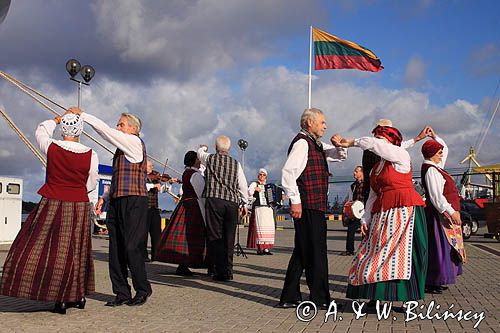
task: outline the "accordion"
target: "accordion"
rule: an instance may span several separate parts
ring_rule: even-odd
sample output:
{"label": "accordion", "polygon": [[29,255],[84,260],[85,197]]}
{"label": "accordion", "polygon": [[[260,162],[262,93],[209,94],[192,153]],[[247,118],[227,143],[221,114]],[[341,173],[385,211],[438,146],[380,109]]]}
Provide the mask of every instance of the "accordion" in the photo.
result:
{"label": "accordion", "polygon": [[260,192],[255,191],[254,195],[255,199],[254,204],[257,206],[278,206],[282,204],[283,190],[279,187],[274,184],[269,184],[261,185],[259,184],[256,186],[260,188]]}

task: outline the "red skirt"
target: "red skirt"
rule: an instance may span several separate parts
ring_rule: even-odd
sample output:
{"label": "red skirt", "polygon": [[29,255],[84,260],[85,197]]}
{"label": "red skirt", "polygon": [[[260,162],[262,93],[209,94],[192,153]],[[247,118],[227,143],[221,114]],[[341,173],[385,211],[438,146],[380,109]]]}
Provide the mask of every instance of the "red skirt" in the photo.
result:
{"label": "red skirt", "polygon": [[26,220],[11,247],[4,264],[3,273],[0,283],[0,293],[3,295],[43,301],[66,302],[74,302],[95,291],[94,270],[92,251],[90,211],[91,207],[89,202],[67,202],[48,199],[43,197],[39,203]]}
{"label": "red skirt", "polygon": [[163,262],[183,265],[194,268],[202,268],[207,267],[206,260],[206,229],[197,199],[187,199],[179,203],[172,214],[169,222],[162,233],[158,245],[156,253],[156,260]]}

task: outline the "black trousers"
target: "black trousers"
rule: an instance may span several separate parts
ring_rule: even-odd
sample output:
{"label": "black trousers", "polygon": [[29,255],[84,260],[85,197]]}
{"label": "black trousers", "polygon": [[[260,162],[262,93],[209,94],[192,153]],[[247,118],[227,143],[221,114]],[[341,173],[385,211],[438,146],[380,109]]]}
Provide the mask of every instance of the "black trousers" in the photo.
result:
{"label": "black trousers", "polygon": [[148,232],[151,239],[151,259],[155,261],[156,255],[156,248],[158,244],[161,234],[161,218],[160,213],[158,208],[148,208],[147,213],[147,229],[144,242],[144,258],[148,258],[147,246],[148,240]]}
{"label": "black trousers", "polygon": [[314,302],[316,305],[329,304],[331,299],[329,291],[328,268],[326,233],[327,229],[325,216],[323,212],[315,210],[303,209],[301,219],[294,219],[295,234],[294,241],[294,249],[288,265],[284,285],[280,299],[280,302],[293,302],[302,300],[300,289],[300,280],[304,269],[305,271],[307,284],[310,291],[310,301]]}
{"label": "black trousers", "polygon": [[107,224],[109,235],[109,271],[113,292],[121,299],[131,297],[131,290],[127,280],[129,268],[131,273],[133,286],[138,296],[144,296],[151,293],[151,287],[147,277],[143,255],[144,251],[144,240],[147,230],[147,197],[135,196],[127,196],[110,200],[107,216]]}
{"label": "black trousers", "polygon": [[347,227],[346,249],[347,252],[354,252],[355,234],[356,229],[360,226],[360,220],[358,219],[350,219],[346,221]]}
{"label": "black trousers", "polygon": [[214,198],[207,198],[205,204],[207,224],[207,235],[208,241],[207,252],[210,261],[214,267],[215,274],[224,278],[232,278],[233,272],[233,261],[235,234],[238,216],[238,205],[230,201]]}

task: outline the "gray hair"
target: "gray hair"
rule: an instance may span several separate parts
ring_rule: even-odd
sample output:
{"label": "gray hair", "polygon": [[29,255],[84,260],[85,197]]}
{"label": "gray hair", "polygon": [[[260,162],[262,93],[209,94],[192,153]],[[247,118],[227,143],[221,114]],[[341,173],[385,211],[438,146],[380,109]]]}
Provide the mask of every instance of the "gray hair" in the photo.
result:
{"label": "gray hair", "polygon": [[140,134],[138,133],[140,132],[142,127],[142,123],[139,117],[133,114],[129,113],[122,113],[121,115],[122,117],[126,117],[128,122],[128,125],[133,126],[137,128],[136,134]]}
{"label": "gray hair", "polygon": [[224,135],[221,135],[216,138],[216,147],[217,151],[222,152],[228,152],[230,148],[231,144],[230,138]]}
{"label": "gray hair", "polygon": [[306,130],[308,129],[307,122],[310,119],[315,120],[317,115],[319,114],[323,114],[323,113],[320,109],[314,108],[307,108],[309,109],[305,109],[301,116],[300,123],[301,128]]}

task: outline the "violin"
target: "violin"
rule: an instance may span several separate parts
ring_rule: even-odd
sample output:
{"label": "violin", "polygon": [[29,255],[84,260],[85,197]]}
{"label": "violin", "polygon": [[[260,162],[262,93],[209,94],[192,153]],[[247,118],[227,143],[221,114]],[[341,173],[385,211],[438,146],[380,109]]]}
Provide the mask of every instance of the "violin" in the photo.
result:
{"label": "violin", "polygon": [[152,181],[168,182],[169,181],[172,179],[175,179],[175,182],[181,183],[182,182],[178,179],[172,177],[168,174],[167,173],[163,173],[163,174],[155,170],[154,170],[146,176]]}

